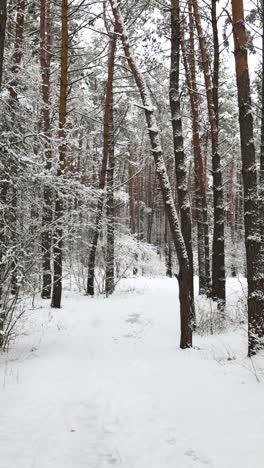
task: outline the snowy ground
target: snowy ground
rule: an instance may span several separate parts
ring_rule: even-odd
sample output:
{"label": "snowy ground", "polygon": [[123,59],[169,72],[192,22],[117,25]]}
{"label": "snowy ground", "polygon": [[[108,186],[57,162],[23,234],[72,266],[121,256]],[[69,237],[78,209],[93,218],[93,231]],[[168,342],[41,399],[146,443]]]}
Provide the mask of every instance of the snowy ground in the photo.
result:
{"label": "snowy ground", "polygon": [[[91,299],[67,292],[62,310],[49,312],[40,301],[26,324],[34,323],[34,329],[16,342],[9,354],[0,356],[0,468],[104,468],[114,466],[128,468],[264,468],[264,379],[260,368],[262,359],[252,362],[246,358],[246,337],[242,331],[205,338],[194,338],[197,348],[185,351],[179,350],[179,318],[176,279],[138,279],[133,281],[125,279],[115,296],[107,300],[103,298]],[[238,283],[230,282],[229,300],[234,305],[238,298]]]}

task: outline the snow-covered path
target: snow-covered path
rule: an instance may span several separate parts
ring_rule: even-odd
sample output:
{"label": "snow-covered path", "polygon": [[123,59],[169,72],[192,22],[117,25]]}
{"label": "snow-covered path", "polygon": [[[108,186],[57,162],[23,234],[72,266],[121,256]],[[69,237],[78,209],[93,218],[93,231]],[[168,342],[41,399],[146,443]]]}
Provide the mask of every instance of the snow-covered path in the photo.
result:
{"label": "snow-covered path", "polygon": [[[249,361],[240,356],[246,353],[240,343],[244,339],[236,334],[220,337],[196,339],[199,349],[184,351],[178,350],[179,332],[176,280],[148,280],[140,279],[135,282],[135,290],[120,292],[110,299],[89,299],[68,293],[62,310],[49,312],[45,309],[36,309],[37,324],[33,333],[17,342],[9,357],[2,355],[0,363],[0,468],[105,468],[113,466],[128,468],[264,468],[264,384],[256,380]],[[225,360],[233,351],[238,354],[235,361]],[[218,360],[222,352],[223,360]]]}

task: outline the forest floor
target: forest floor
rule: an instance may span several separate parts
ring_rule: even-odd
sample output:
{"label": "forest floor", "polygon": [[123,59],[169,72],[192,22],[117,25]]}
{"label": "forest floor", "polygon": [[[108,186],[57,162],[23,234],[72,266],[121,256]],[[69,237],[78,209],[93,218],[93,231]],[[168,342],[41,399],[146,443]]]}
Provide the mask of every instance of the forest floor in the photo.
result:
{"label": "forest floor", "polygon": [[[206,337],[195,337],[195,348],[183,351],[179,349],[179,316],[176,279],[139,279],[123,280],[114,296],[108,299],[101,298],[89,299],[75,292],[66,291],[62,310],[50,310],[44,301],[37,301],[34,309],[28,311],[23,326],[28,332],[17,339],[8,353],[0,355],[0,468],[105,468],[113,466],[131,468],[264,468],[264,357],[253,360],[246,359],[246,333],[242,330]],[[239,283],[232,279],[229,284],[229,306],[235,305],[241,292]]]}

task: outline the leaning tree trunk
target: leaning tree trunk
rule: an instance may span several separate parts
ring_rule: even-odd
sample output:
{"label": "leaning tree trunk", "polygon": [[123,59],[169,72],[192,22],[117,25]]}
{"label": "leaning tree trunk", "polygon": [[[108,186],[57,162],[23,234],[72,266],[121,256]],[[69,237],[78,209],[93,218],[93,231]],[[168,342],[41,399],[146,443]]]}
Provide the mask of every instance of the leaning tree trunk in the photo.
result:
{"label": "leaning tree trunk", "polygon": [[99,189],[101,193],[98,200],[97,205],[94,231],[88,259],[88,270],[87,287],[86,291],[87,295],[94,296],[95,265],[97,247],[101,226],[102,217],[105,194],[104,192],[106,183],[107,165],[109,149],[109,135],[110,129],[109,122],[111,110],[114,66],[117,38],[115,32],[111,42],[111,46],[108,63],[108,75],[106,89],[103,132],[103,156],[99,184]]}
{"label": "leaning tree trunk", "polygon": [[219,150],[219,132],[217,124],[216,111],[214,103],[213,89],[209,64],[206,48],[205,40],[201,24],[197,0],[193,0],[194,16],[199,42],[207,99],[209,120],[211,132],[212,150],[213,196],[214,194],[214,227],[213,236],[212,259],[212,298],[217,301],[222,316],[224,310],[226,298],[225,283],[225,251],[224,226],[225,222],[224,203],[223,183],[221,161]]}
{"label": "leaning tree trunk", "polygon": [[6,27],[7,11],[7,0],[0,0],[0,90],[1,92],[2,85],[3,65],[4,56],[5,40]]}
{"label": "leaning tree trunk", "polygon": [[[67,108],[68,73],[68,44],[69,40],[68,33],[68,0],[62,0],[61,11],[62,28],[61,43],[61,63],[60,84],[59,107],[59,130],[58,135],[60,143],[59,148],[59,163],[57,172],[57,176],[60,177],[65,173],[66,167],[66,155],[65,132]],[[63,244],[63,228],[62,224],[63,210],[63,200],[61,194],[56,193],[55,208],[55,222],[56,222],[53,240],[54,269],[53,278],[53,286],[51,307],[56,308],[61,308],[62,284],[62,266]]]}
{"label": "leaning tree trunk", "polygon": [[127,33],[125,29],[124,22],[120,7],[120,3],[115,0],[110,0],[110,2],[117,26],[117,31],[121,38],[125,56],[137,86],[141,99],[149,135],[150,144],[162,195],[165,210],[170,226],[172,236],[177,254],[179,266],[179,276],[178,274],[181,323],[181,331],[180,348],[188,348],[192,346],[192,292],[190,280],[190,268],[188,254],[184,239],[181,230],[171,188],[166,168],[163,157],[160,133],[157,124],[151,100],[150,93],[145,81],[144,76],[141,72],[132,53]]}
{"label": "leaning tree trunk", "polygon": [[170,78],[170,90],[169,95],[171,112],[173,136],[175,165],[178,201],[180,210],[181,228],[182,233],[188,254],[189,264],[190,283],[192,300],[192,315],[193,323],[195,323],[194,292],[193,283],[193,262],[192,239],[192,225],[190,203],[188,194],[187,179],[187,167],[184,149],[181,112],[180,93],[179,87],[180,83],[180,5],[179,0],[171,0],[171,55]]}
{"label": "leaning tree trunk", "polygon": [[236,74],[238,97],[240,133],[242,164],[242,170],[244,193],[244,217],[247,271],[248,291],[248,352],[249,356],[255,354],[263,339],[264,335],[264,300],[263,275],[263,264],[261,264],[261,239],[258,230],[259,226],[258,211],[258,190],[257,181],[256,158],[254,142],[253,121],[251,104],[250,85],[247,54],[247,35],[245,25],[243,0],[232,0],[233,29],[233,33],[235,48],[235,54]]}
{"label": "leaning tree trunk", "polygon": [[[41,0],[40,5],[40,61],[42,85],[41,87],[42,93],[42,119],[41,124],[45,138],[44,147],[44,152],[45,170],[49,173],[51,169],[51,130],[50,107],[50,72],[51,50],[51,21],[50,0]],[[43,192],[43,204],[42,227],[42,286],[41,297],[48,300],[51,296],[51,286],[52,282],[51,267],[52,229],[51,231],[52,215],[52,191],[49,184],[45,184]]]}

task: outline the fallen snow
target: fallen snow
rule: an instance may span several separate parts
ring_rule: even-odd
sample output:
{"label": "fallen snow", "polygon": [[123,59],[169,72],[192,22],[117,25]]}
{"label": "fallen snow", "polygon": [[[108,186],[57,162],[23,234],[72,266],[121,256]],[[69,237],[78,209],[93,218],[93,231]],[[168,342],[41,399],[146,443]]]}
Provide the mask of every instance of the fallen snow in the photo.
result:
{"label": "fallen snow", "polygon": [[[114,466],[128,468],[264,468],[264,391],[259,361],[255,361],[258,383],[251,361],[246,358],[246,335],[241,331],[211,337],[195,339],[196,349],[183,351],[178,348],[179,336],[179,317],[176,279],[146,279],[123,280],[117,293],[111,299],[82,297],[76,292],[67,291],[62,311],[48,310],[44,301],[37,302],[35,309],[29,312],[25,330],[31,325],[31,332],[17,340],[9,354],[0,356],[0,440],[1,468],[104,468]],[[229,300],[236,301],[238,294],[239,284],[232,281]]]}

